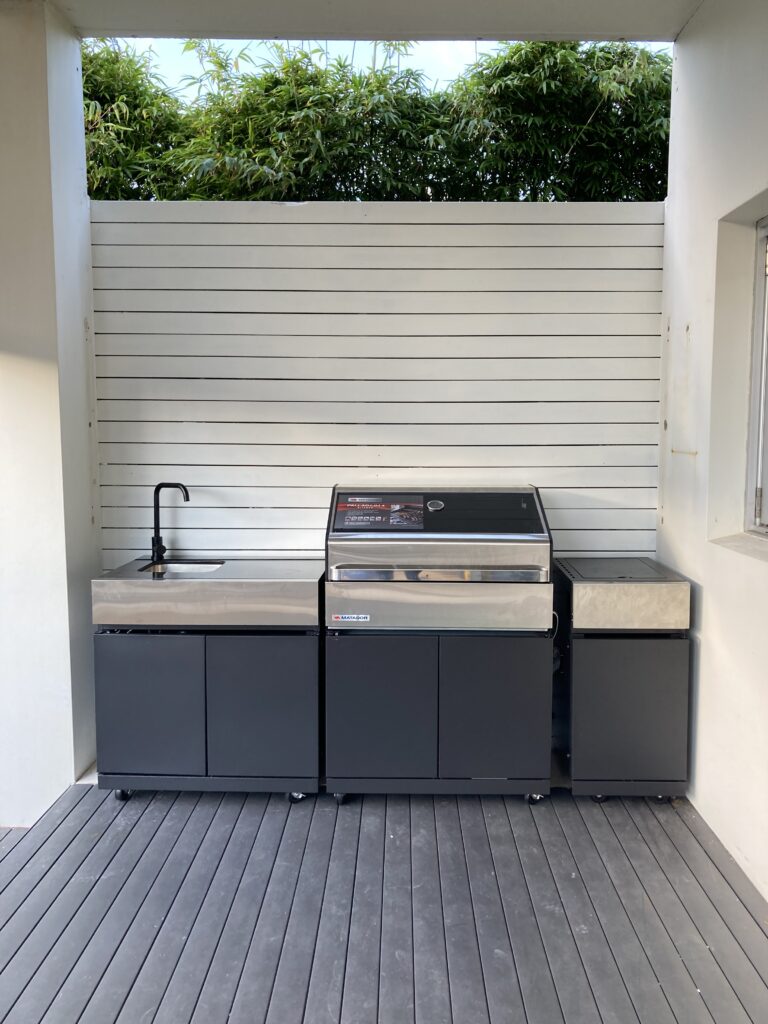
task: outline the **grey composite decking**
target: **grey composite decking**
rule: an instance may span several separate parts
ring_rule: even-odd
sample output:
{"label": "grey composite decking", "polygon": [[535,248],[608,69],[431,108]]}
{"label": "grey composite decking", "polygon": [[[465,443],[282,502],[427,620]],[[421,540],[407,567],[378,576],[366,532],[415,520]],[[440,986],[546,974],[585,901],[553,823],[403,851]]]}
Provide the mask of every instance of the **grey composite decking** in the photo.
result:
{"label": "grey composite decking", "polygon": [[324,796],[289,805],[281,795],[138,793],[125,805],[91,786],[73,786],[28,832],[0,837],[0,1020],[13,1024],[255,1024],[749,1024],[768,1022],[768,907],[689,804],[661,805],[634,798],[598,804],[561,793],[531,808],[519,798],[380,797],[357,798],[340,807]]}

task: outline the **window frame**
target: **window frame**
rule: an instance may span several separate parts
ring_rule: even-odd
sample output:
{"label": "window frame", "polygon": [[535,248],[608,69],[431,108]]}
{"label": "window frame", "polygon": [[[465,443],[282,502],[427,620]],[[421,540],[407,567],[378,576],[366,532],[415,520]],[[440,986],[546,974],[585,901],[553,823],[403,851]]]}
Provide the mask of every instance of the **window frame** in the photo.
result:
{"label": "window frame", "polygon": [[768,537],[768,419],[768,217],[758,222],[757,230],[754,318],[749,403],[749,429],[747,486],[745,508],[745,528],[749,532]]}

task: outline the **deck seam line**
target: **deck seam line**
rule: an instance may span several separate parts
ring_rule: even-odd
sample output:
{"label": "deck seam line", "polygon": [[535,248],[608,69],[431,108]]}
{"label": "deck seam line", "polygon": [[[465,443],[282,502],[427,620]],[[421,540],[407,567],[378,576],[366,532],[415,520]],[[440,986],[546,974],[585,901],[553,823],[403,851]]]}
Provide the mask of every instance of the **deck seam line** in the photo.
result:
{"label": "deck seam line", "polygon": [[[572,849],[569,840],[555,809],[554,818],[557,827],[562,835],[585,895],[610,954],[623,987],[637,1019],[637,1024],[643,1024],[639,1012],[617,960],[612,944],[609,940],[601,919],[582,874],[580,866]],[[566,917],[569,917],[558,882],[553,872],[552,872],[555,883]]]}
{"label": "deck seam line", "polygon": [[459,803],[460,797],[454,797],[457,818],[462,846],[463,861],[469,899],[469,904],[472,916],[473,929],[483,985],[485,1003],[489,1024],[493,1024],[489,1004],[486,980],[486,973],[480,945],[474,901],[472,895],[472,887],[470,877],[469,865],[467,859],[466,847]]}
{"label": "deck seam line", "polygon": [[[49,949],[38,964],[2,1019],[11,1013],[17,1002],[32,983],[61,936],[70,925],[104,874],[110,867],[114,859],[118,855],[124,844],[150,807],[155,794],[152,794],[146,805],[124,837],[107,863],[96,881],[88,891],[61,928]],[[64,890],[63,888],[56,898],[30,932],[0,973],[6,969],[11,963],[25,942],[29,939],[62,894]]]}
{"label": "deck seam line", "polygon": [[381,881],[379,911],[378,967],[378,983],[376,991],[376,1021],[380,1019],[381,993],[381,958],[383,935],[384,905],[384,893],[386,858],[387,830],[388,813],[390,804],[390,794],[384,794],[384,803],[383,828],[381,860]]}
{"label": "deck seam line", "polygon": [[631,858],[614,827],[610,819],[605,813],[604,808],[599,806],[623,854],[630,865],[643,891],[648,902],[653,908],[658,919],[667,934],[668,938],[680,960],[688,973],[695,990],[710,1016],[715,1024],[719,1023],[703,994],[700,987],[692,973],[688,963],[681,953],[675,940],[669,930],[653,899],[652,899]]}
{"label": "deck seam line", "polygon": [[[251,859],[268,808],[272,798],[268,795],[257,827],[241,870],[228,907],[206,969],[205,974],[200,984],[199,989],[190,1013],[190,1021],[193,1020],[202,994],[228,922],[231,916],[232,908],[234,904],[244,876]],[[159,1012],[165,997],[165,992],[163,997],[154,1016],[156,1017]],[[169,988],[172,977],[169,981]]]}
{"label": "deck seam line", "polygon": [[[294,905],[310,835],[317,811],[317,799],[313,796],[314,802],[302,849],[290,904],[285,920],[278,958],[272,976],[269,995],[266,1006],[264,1021],[268,1018],[269,1010],[272,1000],[276,981],[282,957],[291,916],[293,912]],[[265,899],[267,890],[265,888]]]}
{"label": "deck seam line", "polygon": [[[291,810],[293,805],[290,805],[284,819],[279,839],[275,847],[275,851],[261,897],[260,903],[246,951],[241,964],[236,984],[233,989],[232,999],[228,1007],[226,1020],[229,1020],[236,1000],[244,971],[253,943],[254,938],[263,909],[269,887],[284,837]],[[273,793],[270,797],[270,803],[277,801]],[[199,991],[202,995],[203,988]],[[194,1019],[194,1012],[191,1018]],[[225,929],[223,927],[222,935]]]}
{"label": "deck seam line", "polygon": [[443,948],[445,957],[447,990],[450,1017],[453,1024],[463,1024],[463,1022],[455,1022],[453,1011],[453,998],[451,992],[449,962],[448,957],[444,905],[444,899],[440,861],[440,849],[438,837],[436,807],[435,806],[435,798],[432,796],[431,801],[434,829],[438,887],[440,892],[440,904],[443,940]]}
{"label": "deck seam line", "polygon": [[[10,924],[54,868],[58,865],[60,858],[64,855],[75,840],[80,837],[81,831],[91,823],[106,801],[102,800],[97,806],[92,814],[82,825],[78,832],[56,858],[5,921],[0,924],[0,933]],[[32,927],[25,938],[33,931],[37,924],[75,876],[100,841],[108,832],[120,812],[118,809],[106,824],[102,833],[89,848],[80,862],[59,888],[55,896]],[[5,965],[0,962],[0,972],[4,971],[7,966],[7,961]]]}
{"label": "deck seam line", "polygon": [[[527,807],[528,812],[533,824],[541,848],[544,855],[546,867],[556,891],[576,952],[580,962],[585,979],[594,1003],[598,1018],[604,1024],[604,1019],[579,944],[576,940],[572,925],[563,901],[561,892],[554,874],[548,852],[531,807]],[[509,798],[505,798],[505,804]],[[523,871],[525,876],[525,867]]]}
{"label": "deck seam line", "polygon": [[[115,1022],[117,1022],[132,991],[151,954],[165,921],[172,911],[180,891],[186,881],[189,874],[212,827],[216,817],[223,802],[224,794],[219,794],[219,800],[208,824],[204,831],[200,841],[192,856],[167,910],[159,926],[157,927],[139,967],[134,976],[133,980],[121,1001],[119,1008],[115,1016]],[[152,1019],[156,1015],[157,1007],[152,1016]],[[179,956],[184,948],[183,944]],[[177,956],[176,964],[179,958]]]}
{"label": "deck seam line", "polygon": [[[135,912],[132,916],[119,942],[93,987],[87,999],[74,1024],[78,1024],[93,998],[97,989],[120,949],[123,943],[156,883],[159,876],[165,867],[179,842],[192,815],[200,804],[202,794],[200,794],[195,802],[155,875]],[[90,943],[90,939],[78,958],[78,963]],[[50,1004],[45,1014],[47,1015],[50,1009]]]}
{"label": "deck seam line", "polygon": [[362,830],[362,813],[364,808],[365,796],[362,797],[361,802],[360,814],[358,821],[357,838],[354,869],[352,879],[352,884],[350,894],[349,915],[347,928],[345,948],[344,971],[341,989],[341,996],[339,1004],[339,1021],[342,1021],[343,1013],[344,997],[346,989],[346,973],[348,958],[352,918],[354,907],[354,897],[357,878],[357,870],[359,858],[360,841],[360,837]]}
{"label": "deck seam line", "polygon": [[[82,788],[78,785],[74,785],[69,787],[58,799],[33,825],[26,829],[16,844],[4,854],[2,860],[14,850],[27,836],[31,835],[36,827],[42,824],[47,815],[52,812],[61,799],[68,793],[70,789],[77,789]],[[58,829],[67,819],[72,812],[86,795],[90,787],[82,786],[83,791],[76,801],[57,825],[52,830],[42,843],[38,850],[53,836]],[[25,863],[5,884],[0,887],[0,894],[4,891],[7,886],[26,865],[31,857],[35,855],[37,849]]]}
{"label": "deck seam line", "polygon": [[[614,881],[592,836],[577,806],[577,800],[571,796],[571,801],[574,805],[585,830],[587,836],[603,869],[603,873],[615,895],[619,905],[634,935],[652,974],[655,979],[661,993],[669,1008],[672,1017],[679,1024],[679,1019],[672,1006],[659,976],[636,929],[635,925],[626,908]],[[554,802],[555,812],[570,849],[571,847],[570,841],[557,811],[557,802]],[[573,859],[577,863],[575,855],[571,849]]]}
{"label": "deck seam line", "polygon": [[[753,1024],[761,1024],[752,1017],[732,983],[730,978],[712,946],[700,929],[697,923],[692,916],[681,895],[641,830],[625,799],[621,798],[620,802],[651,856],[658,867],[667,883],[673,891],[691,923],[695,932],[699,937],[714,961],[728,986],[739,1004],[741,1005],[746,1017]],[[719,918],[728,933],[732,935],[729,928],[722,919],[695,875],[693,875],[695,881],[704,894],[715,915]],[[752,967],[751,961],[743,954]],[[741,946],[737,943],[739,950]]]}
{"label": "deck seam line", "polygon": [[[522,987],[516,958],[500,886],[494,853],[487,827],[482,801],[483,797],[477,797],[483,829],[490,855],[495,888],[499,898],[499,903],[509,943],[513,966],[515,971],[515,978],[520,995],[521,1004],[527,1023],[528,1015],[524,993]],[[553,989],[559,1004],[556,987],[552,978]]]}
{"label": "deck seam line", "polygon": [[[337,804],[335,813],[333,832],[329,846],[328,860],[323,881],[323,888],[320,900],[313,944],[312,957],[307,977],[301,1014],[302,1023],[305,1018],[311,982],[312,970],[315,960],[318,938],[322,916],[322,910],[325,900],[335,838],[339,815],[339,809]],[[268,1006],[267,1017],[269,1012]]]}
{"label": "deck seam line", "polygon": [[[559,1007],[563,1024],[567,1024],[561,998],[555,980],[552,966],[528,884],[514,831],[506,807],[506,803],[503,799],[502,806],[514,848],[517,861],[520,867],[520,873],[527,895],[533,921],[538,932],[542,950],[548,967],[553,991]],[[502,899],[502,906],[504,910],[504,915],[511,943],[511,935],[505,907]],[[489,837],[489,842],[494,863],[494,870],[498,878],[498,873],[496,869],[496,860]],[[483,818],[486,823],[486,833],[487,831],[487,823],[484,810]],[[523,1005],[525,1010],[525,999]]]}
{"label": "deck seam line", "polygon": [[[29,830],[29,828],[13,827],[0,841],[0,864],[4,860],[21,841]],[[20,833],[15,836],[14,833]]]}
{"label": "deck seam line", "polygon": [[509,815],[506,797],[503,797],[503,804],[519,863],[522,878],[525,885],[534,920],[538,929],[542,947],[549,968],[553,986],[565,1024],[567,1021],[552,965],[537,911],[530,889],[527,876],[512,823]]}
{"label": "deck seam line", "polygon": [[[37,856],[52,839],[88,795],[92,787],[89,787],[73,807],[68,811],[66,815],[46,838],[32,855],[0,889],[0,896],[3,895],[29,865],[30,861]],[[43,880],[58,861],[59,857],[64,853],[79,834],[82,828],[86,827],[105,801],[107,794],[105,793],[85,820],[43,874],[19,905],[13,912],[12,917],[20,907]]]}
{"label": "deck seam line", "polygon": [[409,854],[410,878],[410,906],[411,910],[410,917],[411,951],[411,974],[413,985],[413,1006],[412,1023],[416,1024],[416,984],[415,961],[415,946],[414,937],[415,933],[414,918],[413,879],[413,836],[412,813],[412,796],[408,794],[408,832]]}
{"label": "deck seam line", "polygon": [[[152,1024],[157,1015],[183,955],[216,876],[220,868],[221,862],[228,848],[247,802],[248,794],[243,794],[243,801],[226,842],[223,847],[220,855],[211,873],[205,893],[191,922],[188,931],[172,969],[169,974],[167,982],[157,997],[155,1009],[151,1017],[143,1024]],[[118,1024],[119,1014],[114,1023]]]}
{"label": "deck seam line", "polygon": [[[646,900],[652,909],[656,919],[669,940],[671,946],[687,974],[695,992],[698,996],[705,1010],[713,1024],[717,1023],[708,1005],[704,999],[686,961],[680,954],[677,946],[665,922],[657,909],[636,869],[603,809],[599,807],[625,861],[643,893]],[[610,872],[587,821],[581,812],[578,802],[574,800],[585,827],[610,878]],[[621,902],[634,928],[634,924],[627,910],[618,888],[614,886]],[[644,950],[646,945],[637,936]],[[659,980],[661,987],[664,992],[663,983]]]}
{"label": "deck seam line", "polygon": [[[677,807],[672,802],[671,806],[677,817],[718,873],[724,882],[744,908],[764,936],[768,939],[768,928],[757,918],[752,910],[744,901],[722,870],[717,862],[701,841]],[[723,845],[723,854],[732,859],[734,868],[743,874],[749,880],[743,870]],[[698,815],[703,825],[709,827],[694,806],[686,799],[692,811]],[[765,898],[756,889],[756,895],[765,902]],[[713,832],[713,838],[718,838]]]}
{"label": "deck seam line", "polygon": [[[104,912],[96,923],[82,948],[62,981],[56,988],[43,1011],[41,1020],[47,1015],[53,1003],[74,969],[81,959],[88,945],[92,940],[95,934],[133,874],[133,868],[123,880],[109,905],[105,908]],[[178,793],[171,802],[157,825],[155,831],[137,859],[137,863],[143,856],[149,844],[165,822],[168,815],[178,800]],[[3,1021],[12,1012],[23,992],[17,998]],[[47,960],[47,956],[35,972],[35,976]],[[74,916],[69,923],[74,920]],[[24,991],[28,988],[28,983]]]}
{"label": "deck seam line", "polygon": [[[768,992],[768,982],[747,951],[728,922],[724,917],[709,895],[708,889],[699,878],[683,852],[677,845],[662,821],[656,814],[652,806],[646,798],[645,802],[650,812],[668,840],[674,848],[690,873],[704,893],[713,909],[714,913],[718,916],[723,925],[728,931],[748,962],[750,963]],[[728,885],[727,888],[750,917],[749,912],[737,895]]]}

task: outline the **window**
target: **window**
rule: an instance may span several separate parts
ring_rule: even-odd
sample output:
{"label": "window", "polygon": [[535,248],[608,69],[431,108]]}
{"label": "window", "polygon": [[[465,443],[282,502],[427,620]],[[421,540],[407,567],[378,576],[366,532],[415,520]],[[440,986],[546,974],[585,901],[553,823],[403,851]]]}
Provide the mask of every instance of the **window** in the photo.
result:
{"label": "window", "polygon": [[768,533],[768,218],[758,223],[757,276],[755,294],[755,320],[750,418],[749,474],[747,498],[747,529]]}

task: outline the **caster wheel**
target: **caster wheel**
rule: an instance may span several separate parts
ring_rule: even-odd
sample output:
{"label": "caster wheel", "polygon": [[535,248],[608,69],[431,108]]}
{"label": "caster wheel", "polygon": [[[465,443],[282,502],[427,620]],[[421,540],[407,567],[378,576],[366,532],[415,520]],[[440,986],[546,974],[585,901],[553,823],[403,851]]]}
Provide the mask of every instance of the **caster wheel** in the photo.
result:
{"label": "caster wheel", "polygon": [[341,805],[345,803],[347,799],[347,795],[343,793],[334,793],[333,795],[337,805]]}
{"label": "caster wheel", "polygon": [[660,795],[656,795],[653,799],[654,803],[659,804],[664,804],[671,803],[672,798],[668,796]]}
{"label": "caster wheel", "polygon": [[132,790],[120,789],[116,789],[114,792],[115,799],[121,802],[125,802],[130,798]]}
{"label": "caster wheel", "polygon": [[596,803],[602,803],[606,802],[609,798],[608,796],[601,794],[596,794],[591,797],[592,801]]}
{"label": "caster wheel", "polygon": [[290,803],[297,803],[305,799],[306,799],[306,794],[302,792],[290,792],[287,794],[287,798]]}
{"label": "caster wheel", "polygon": [[530,805],[534,805],[544,800],[543,794],[526,794],[525,798],[526,802]]}

